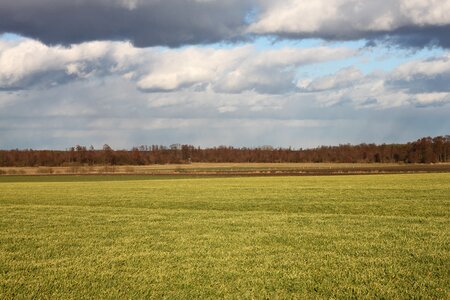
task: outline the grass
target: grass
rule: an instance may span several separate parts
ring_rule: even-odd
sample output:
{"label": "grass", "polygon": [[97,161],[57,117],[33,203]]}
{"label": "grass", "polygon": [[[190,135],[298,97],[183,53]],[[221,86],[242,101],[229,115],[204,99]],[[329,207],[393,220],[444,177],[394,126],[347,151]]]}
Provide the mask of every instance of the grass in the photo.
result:
{"label": "grass", "polygon": [[0,298],[170,298],[184,299],[193,298],[420,298],[445,299],[450,297],[450,173],[430,174],[306,177],[189,178],[166,179],[156,177],[124,176],[117,177],[87,176],[0,177]]}

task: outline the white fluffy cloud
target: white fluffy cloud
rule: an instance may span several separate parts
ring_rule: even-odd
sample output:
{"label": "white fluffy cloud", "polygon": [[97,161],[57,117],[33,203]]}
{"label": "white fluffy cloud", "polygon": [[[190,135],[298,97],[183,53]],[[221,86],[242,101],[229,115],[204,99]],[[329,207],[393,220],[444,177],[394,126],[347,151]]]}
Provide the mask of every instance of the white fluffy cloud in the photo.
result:
{"label": "white fluffy cloud", "polygon": [[[256,21],[249,25],[248,32],[262,34],[284,35],[294,37],[319,37],[333,39],[347,39],[370,38],[376,34],[393,33],[400,30],[408,31],[408,29],[415,28],[418,32],[420,28],[446,26],[450,25],[450,0],[391,0],[387,1],[371,0],[318,0],[312,1],[290,0],[282,1],[262,1],[262,10]],[[441,38],[435,35],[428,38]],[[434,34],[430,31],[429,36]]]}
{"label": "white fluffy cloud", "polygon": [[249,90],[253,90],[263,93],[281,93],[294,90],[295,86],[294,81],[297,68],[305,65],[346,58],[355,54],[354,50],[343,48],[336,49],[323,47],[307,49],[286,48],[277,50],[257,51],[254,47],[245,46],[232,49],[207,49],[191,48],[180,50],[160,52],[157,61],[151,64],[147,74],[138,81],[138,87],[144,90],[171,91],[186,87],[211,88],[217,92],[230,93],[239,93]]}
{"label": "white fluffy cloud", "polygon": [[[401,89],[410,93],[421,94],[431,93],[434,95],[441,95],[441,93],[450,93],[450,53],[447,53],[441,56],[418,61],[414,61],[406,63],[396,68],[389,78],[389,84],[392,88]],[[434,96],[426,99],[436,99],[436,103],[444,103],[448,102],[448,99],[444,97],[441,101]],[[419,98],[418,102],[428,103],[432,100],[423,101]]]}
{"label": "white fluffy cloud", "polygon": [[442,75],[450,75],[450,52],[440,57],[426,60],[418,61],[413,61],[402,65],[396,69],[393,75],[394,78],[404,80],[411,80],[418,77],[434,77]]}
{"label": "white fluffy cloud", "polygon": [[342,36],[358,35],[363,32],[391,31],[408,26],[438,26],[450,24],[450,0],[393,0],[389,1],[369,0],[318,0],[312,1],[286,0],[284,1],[265,1],[262,14],[257,21],[249,26],[249,31],[256,33],[280,33],[303,34],[318,33]]}
{"label": "white fluffy cloud", "polygon": [[[282,95],[288,93],[305,94],[313,101],[327,105],[349,102],[359,107],[389,107],[412,104],[424,106],[446,104],[448,100],[450,73],[450,57],[448,53],[439,57],[408,62],[399,66],[390,73],[376,73],[364,75],[357,67],[345,68],[335,73],[314,78],[297,77],[303,66],[353,57],[359,52],[344,47],[340,48],[319,47],[313,48],[286,48],[266,50],[259,50],[253,46],[243,46],[231,48],[217,48],[191,47],[180,49],[146,48],[136,48],[128,42],[92,42],[79,44],[68,47],[46,45],[32,39],[23,39],[14,41],[0,40],[0,90],[33,90],[46,89],[70,82],[100,80],[109,76],[122,78],[142,93],[173,93],[184,90],[194,92],[207,92],[210,98],[218,98],[218,94],[246,94],[248,103],[258,95]],[[180,99],[169,96],[153,101],[149,106],[162,107],[179,103]],[[221,113],[232,113],[238,110],[239,105],[222,101],[217,108]],[[271,100],[268,106],[261,102],[250,104],[252,111],[264,110],[267,106],[273,109],[278,106]],[[182,101],[192,103],[192,98]]]}
{"label": "white fluffy cloud", "polygon": [[138,88],[146,92],[169,91],[191,88],[204,90],[208,88],[222,93],[238,93],[249,90],[253,90],[263,93],[282,93],[295,89],[295,78],[297,68],[304,65],[340,59],[354,55],[356,51],[345,48],[329,48],[323,47],[307,49],[287,48],[275,50],[259,51],[251,46],[246,46],[228,49],[198,48],[193,47],[184,49],[174,50],[155,48],[138,49],[125,42],[92,42],[64,47],[59,46],[51,47],[36,41],[26,39],[21,41],[0,43],[0,89],[18,89],[38,85],[49,86],[75,79],[83,79],[96,76],[119,75],[136,82]]}
{"label": "white fluffy cloud", "polygon": [[345,68],[333,74],[310,79],[301,79],[297,84],[301,91],[309,93],[312,98],[326,106],[336,105],[349,102],[358,107],[375,107],[380,108],[393,107],[412,104],[418,106],[438,106],[450,103],[450,89],[448,85],[450,78],[450,72],[449,53],[439,57],[413,61],[400,65],[390,72],[376,72],[365,75],[356,67]]}
{"label": "white fluffy cloud", "polygon": [[[441,105],[448,102],[450,71],[450,57],[448,53],[436,58],[408,62],[387,73],[376,73],[364,75],[357,67],[345,68],[335,73],[314,78],[297,77],[303,66],[358,56],[358,51],[342,47],[338,48],[319,47],[313,48],[286,48],[266,50],[259,50],[252,46],[244,46],[220,49],[214,48],[190,47],[182,49],[136,48],[128,42],[92,42],[79,44],[68,47],[46,45],[32,39],[22,39],[14,41],[0,40],[0,90],[46,89],[70,82],[100,80],[109,76],[119,77],[144,93],[174,93],[178,91],[207,92],[208,97],[219,99],[218,94],[246,94],[249,104],[258,94],[279,95],[290,93],[307,95],[311,100],[326,105],[349,102],[359,107],[393,107],[412,103],[418,105]],[[160,96],[159,100],[155,100],[149,105],[155,107],[164,107],[179,103],[181,99]],[[222,113],[232,113],[238,111],[239,105],[235,103],[218,102],[217,110]],[[273,108],[277,107],[272,100],[266,107],[263,100],[249,105],[253,111],[263,110],[267,107]],[[182,103],[193,103],[191,96]],[[3,99],[10,98],[2,95]]]}
{"label": "white fluffy cloud", "polygon": [[92,42],[75,45],[71,47],[63,47],[59,46],[51,47],[34,40],[25,39],[18,41],[0,41],[0,89],[17,89],[28,88],[37,84],[50,85],[55,85],[62,81],[72,78],[84,78],[106,72],[113,72],[125,69],[130,66],[129,60],[135,61],[141,50],[134,49],[129,43],[113,42]]}
{"label": "white fluffy cloud", "polygon": [[300,80],[297,84],[299,88],[305,91],[312,92],[340,89],[352,86],[357,86],[364,77],[363,73],[358,69],[354,67],[350,67],[338,71],[336,74],[324,76],[313,80],[309,79]]}

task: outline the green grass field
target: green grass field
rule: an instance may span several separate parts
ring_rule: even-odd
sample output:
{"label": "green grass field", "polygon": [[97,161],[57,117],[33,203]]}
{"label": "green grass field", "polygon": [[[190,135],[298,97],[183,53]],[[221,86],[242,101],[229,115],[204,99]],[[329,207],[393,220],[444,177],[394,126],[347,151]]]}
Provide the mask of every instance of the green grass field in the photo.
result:
{"label": "green grass field", "polygon": [[51,177],[0,177],[0,298],[169,298],[173,299],[206,298],[413,298],[449,299],[450,292],[450,173],[437,174],[419,174],[311,177],[179,178],[166,179],[131,176]]}

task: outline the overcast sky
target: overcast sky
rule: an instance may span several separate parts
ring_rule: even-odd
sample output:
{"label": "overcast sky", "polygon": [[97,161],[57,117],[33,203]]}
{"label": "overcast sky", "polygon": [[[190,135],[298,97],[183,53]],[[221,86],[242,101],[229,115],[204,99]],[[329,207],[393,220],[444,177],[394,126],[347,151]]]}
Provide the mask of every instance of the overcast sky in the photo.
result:
{"label": "overcast sky", "polygon": [[77,144],[99,147],[106,143],[115,148],[129,148],[140,145],[184,143],[202,146],[230,145],[251,147],[264,145],[302,147],[368,142],[383,143],[412,141],[420,137],[450,134],[450,0],[102,0],[0,0],[0,148],[64,149]]}

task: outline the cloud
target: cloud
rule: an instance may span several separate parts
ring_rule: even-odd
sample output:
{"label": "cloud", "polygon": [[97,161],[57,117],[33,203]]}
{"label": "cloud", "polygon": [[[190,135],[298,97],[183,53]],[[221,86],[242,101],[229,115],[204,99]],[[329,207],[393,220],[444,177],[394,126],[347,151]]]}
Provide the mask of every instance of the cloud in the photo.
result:
{"label": "cloud", "polygon": [[[30,38],[10,41],[0,40],[0,91],[15,91],[28,90],[35,93],[40,90],[49,89],[74,82],[83,82],[87,85],[105,82],[107,77],[125,83],[139,94],[146,95],[155,94],[148,106],[156,108],[167,108],[183,104],[195,105],[196,99],[220,99],[220,94],[235,94],[249,97],[246,101],[251,111],[261,111],[281,108],[276,103],[280,99],[263,100],[255,95],[279,96],[295,94],[326,106],[351,104],[357,107],[392,107],[412,104],[420,106],[445,105],[448,101],[450,74],[450,57],[447,52],[438,57],[407,62],[397,67],[393,71],[365,74],[355,66],[343,68],[335,73],[311,78],[300,75],[302,69],[309,65],[356,57],[360,52],[347,48],[316,47],[312,48],[296,48],[290,47],[260,50],[251,45],[228,48],[189,47],[181,49],[153,48],[137,48],[128,42],[90,42],[68,46],[48,46]],[[214,109],[224,114],[236,113],[243,108],[238,102],[229,97]],[[175,94],[181,91],[193,93],[186,97],[176,98],[166,94]],[[91,112],[88,108],[81,111],[77,106],[72,104],[75,111]],[[125,100],[128,96],[117,89]],[[4,100],[2,106],[12,101]],[[202,100],[201,105],[211,100]],[[257,104],[251,99],[259,99]],[[3,95],[3,99],[12,97]]]}
{"label": "cloud", "polygon": [[[174,106],[171,112],[161,108],[145,108],[132,90],[126,90],[130,95],[128,107],[113,106],[116,116],[102,110],[108,107],[114,99],[115,89],[109,93],[111,100],[93,104],[98,113],[94,115],[50,115],[29,114],[29,108],[36,106],[36,95],[21,96],[23,102],[16,102],[8,108],[9,113],[3,112],[0,118],[0,148],[41,148],[63,149],[77,144],[88,145],[93,144],[97,149],[106,143],[115,148],[129,148],[140,145],[186,143],[203,146],[231,145],[248,147],[265,145],[303,147],[345,143],[376,142],[404,142],[416,139],[421,136],[446,134],[450,125],[448,118],[448,112],[440,107],[429,106],[426,110],[410,106],[377,110],[362,108],[356,110],[347,106],[320,107],[293,95],[282,98],[282,109],[265,112],[257,111],[249,111],[244,114],[240,108],[235,112],[226,114],[214,113],[208,108],[215,103],[212,99],[201,107],[200,113],[190,108],[189,104]],[[106,96],[108,87],[97,86],[85,91],[76,89],[83,97],[87,94],[94,94],[91,99],[79,98],[87,107],[94,98],[99,100]],[[59,102],[61,107],[68,105],[58,99],[47,100],[38,96],[40,109],[45,111]],[[65,85],[57,88],[61,94],[72,92],[71,85]],[[246,95],[230,95],[237,98],[236,102],[245,103]],[[174,99],[184,94],[173,94]]]}
{"label": "cloud", "polygon": [[429,76],[433,77],[437,76],[441,74],[446,74],[450,73],[450,52],[443,55],[444,56],[418,61],[412,61],[404,64],[396,68],[394,74],[395,78],[401,78],[405,80],[411,80],[417,77],[425,77]]}
{"label": "cloud", "polygon": [[221,1],[211,0],[207,1],[197,0],[74,0],[14,0],[14,1],[0,1],[0,32],[11,32],[40,40],[47,44],[60,44],[67,45],[96,40],[128,40],[138,47],[159,46],[178,46],[186,44],[193,44],[210,43],[238,38],[242,28],[245,24],[246,13],[251,10],[250,1],[233,0]]}
{"label": "cloud", "polygon": [[67,48],[59,46],[51,47],[45,45],[37,41],[29,39],[24,39],[19,41],[4,41],[0,40],[0,89],[8,90],[23,89],[39,86],[44,87],[49,87],[66,82],[70,80],[86,78],[94,76],[101,76],[107,73],[123,71],[127,69],[131,65],[126,61],[131,57],[134,61],[140,51],[132,47],[131,44],[122,42],[93,42],[76,45]]}
{"label": "cloud", "polygon": [[450,48],[450,38],[448,34],[450,27],[450,15],[446,12],[450,11],[450,0],[393,0],[389,1],[367,0],[321,0],[311,1],[287,0],[285,1],[263,1],[261,12],[256,21],[249,25],[247,31],[256,34],[292,38],[322,38],[328,40],[353,40],[358,39],[379,40],[404,46],[422,47],[432,45],[437,45]]}
{"label": "cloud", "polygon": [[354,50],[343,48],[330,48],[322,47],[306,49],[290,48],[284,48],[275,50],[257,51],[252,45],[230,49],[208,49],[192,48],[176,51],[168,51],[160,53],[148,73],[138,81],[138,87],[145,91],[172,91],[184,88],[193,87],[199,89],[210,88],[217,92],[224,93],[241,93],[245,91],[252,90],[262,93],[273,94],[285,93],[296,89],[294,81],[296,76],[297,68],[305,65],[346,58],[356,54]]}
{"label": "cloud", "polygon": [[416,94],[413,102],[419,107],[440,106],[442,106],[450,103],[450,93],[418,93],[420,94]]}
{"label": "cloud", "polygon": [[390,73],[367,74],[353,88],[349,86],[314,92],[299,91],[281,95],[261,94],[251,90],[241,93],[217,93],[211,89],[200,90],[184,89],[160,93],[144,93],[136,89],[136,83],[118,74],[107,75],[100,80],[87,79],[73,80],[46,89],[34,88],[10,92],[0,91],[0,148],[51,148],[63,149],[78,144],[100,146],[106,143],[115,148],[128,148],[139,145],[186,143],[204,146],[233,145],[238,146],[256,146],[265,145],[303,147],[312,147],[327,144],[370,142],[405,142],[422,136],[447,134],[450,123],[448,116],[449,102],[439,104],[440,98],[445,101],[445,94],[413,94],[385,85]]}
{"label": "cloud", "polygon": [[325,76],[312,80],[300,80],[297,84],[298,87],[304,91],[313,92],[340,89],[353,86],[358,85],[364,77],[363,73],[355,67],[349,67],[338,71],[336,74],[332,75]]}
{"label": "cloud", "polygon": [[297,68],[305,65],[340,59],[355,55],[356,51],[345,48],[330,48],[322,47],[306,49],[294,48],[284,48],[275,50],[261,51],[252,46],[247,46],[224,49],[189,47],[184,49],[136,48],[127,42],[88,42],[67,47],[46,45],[34,40],[25,39],[18,41],[0,41],[0,89],[6,90],[23,89],[37,87],[46,88],[74,80],[100,79],[106,76],[117,75],[136,83],[136,87],[145,92],[169,92],[184,89],[204,90],[209,89],[222,93],[240,93],[251,90],[261,93],[278,94],[295,90],[295,80]]}
{"label": "cloud", "polygon": [[115,0],[58,0],[15,0],[0,2],[0,32],[11,32],[42,41],[48,45],[61,44],[67,46],[76,43],[101,40],[130,41],[137,47],[193,45],[247,40],[256,35],[298,39],[309,38],[321,38],[327,40],[353,40],[364,39],[374,43],[378,41],[408,47],[440,46],[450,48],[450,38],[448,34],[450,27],[450,0],[316,0],[312,1],[292,0]]}
{"label": "cloud", "polygon": [[450,79],[450,54],[445,52],[442,56],[408,62],[400,65],[390,72],[374,72],[365,74],[355,67],[345,68],[340,70],[333,74],[307,79],[300,79],[297,84],[301,92],[309,93],[310,97],[326,106],[332,106],[349,104],[360,108],[364,107],[381,108],[414,105],[419,107],[442,106],[450,103],[450,89],[448,83]]}
{"label": "cloud", "polygon": [[441,56],[419,61],[412,61],[402,65],[397,68],[390,78],[389,84],[394,87],[407,90],[413,93],[431,93],[450,92],[450,52]]}

